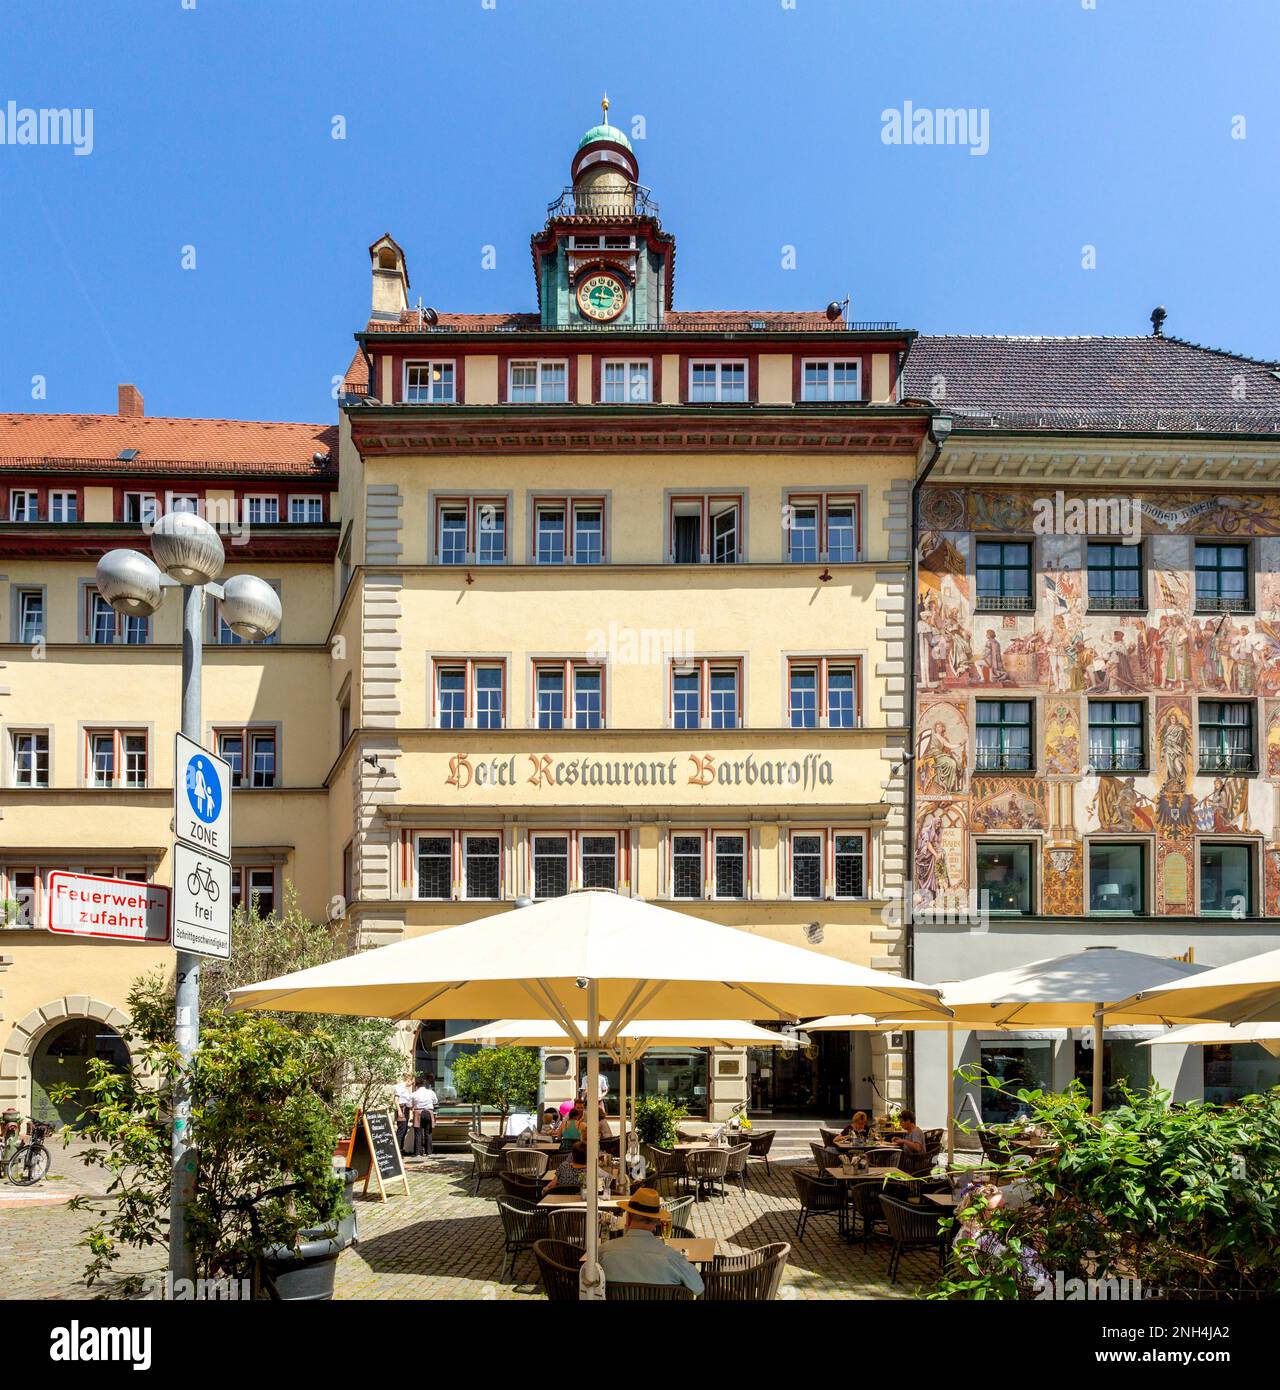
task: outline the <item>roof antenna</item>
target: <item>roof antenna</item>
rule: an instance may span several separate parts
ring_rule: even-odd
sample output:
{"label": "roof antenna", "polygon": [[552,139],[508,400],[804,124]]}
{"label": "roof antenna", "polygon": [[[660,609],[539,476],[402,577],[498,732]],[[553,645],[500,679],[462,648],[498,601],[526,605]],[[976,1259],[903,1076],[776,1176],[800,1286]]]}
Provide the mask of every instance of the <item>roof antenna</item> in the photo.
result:
{"label": "roof antenna", "polygon": [[1166,309],[1162,306],[1157,306],[1151,313],[1150,318],[1152,325],[1153,336],[1158,337],[1163,337],[1163,327],[1167,314]]}

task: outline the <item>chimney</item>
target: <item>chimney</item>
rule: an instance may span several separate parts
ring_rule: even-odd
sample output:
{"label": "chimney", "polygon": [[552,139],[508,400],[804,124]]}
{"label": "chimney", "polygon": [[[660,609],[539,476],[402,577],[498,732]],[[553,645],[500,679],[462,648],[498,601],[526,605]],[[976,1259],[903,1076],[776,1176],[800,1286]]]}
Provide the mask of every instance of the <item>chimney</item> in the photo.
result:
{"label": "chimney", "polygon": [[1164,324],[1167,317],[1167,310],[1162,306],[1157,306],[1152,312],[1150,318],[1152,325],[1152,335],[1156,337],[1163,337]]}
{"label": "chimney", "polygon": [[372,294],[371,309],[372,317],[398,321],[401,313],[408,305],[409,277],[403,251],[389,234],[385,234],[370,247],[372,278]]}
{"label": "chimney", "polygon": [[143,397],[139,390],[132,384],[119,384],[118,389],[118,405],[117,414],[120,419],[138,419],[143,418],[145,413]]}

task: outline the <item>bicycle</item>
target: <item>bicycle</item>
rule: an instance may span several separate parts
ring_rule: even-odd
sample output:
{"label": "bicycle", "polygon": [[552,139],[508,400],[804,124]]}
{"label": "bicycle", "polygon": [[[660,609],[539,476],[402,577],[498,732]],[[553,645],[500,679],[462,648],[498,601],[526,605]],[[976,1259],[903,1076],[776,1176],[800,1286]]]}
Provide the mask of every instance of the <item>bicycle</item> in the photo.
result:
{"label": "bicycle", "polygon": [[210,866],[200,864],[188,875],[188,889],[194,896],[203,889],[210,902],[216,902],[220,894]]}
{"label": "bicycle", "polygon": [[10,1182],[17,1186],[30,1186],[44,1179],[48,1174],[51,1164],[50,1154],[44,1142],[55,1126],[51,1123],[32,1120],[29,1125],[29,1138],[12,1153],[6,1165],[6,1173]]}

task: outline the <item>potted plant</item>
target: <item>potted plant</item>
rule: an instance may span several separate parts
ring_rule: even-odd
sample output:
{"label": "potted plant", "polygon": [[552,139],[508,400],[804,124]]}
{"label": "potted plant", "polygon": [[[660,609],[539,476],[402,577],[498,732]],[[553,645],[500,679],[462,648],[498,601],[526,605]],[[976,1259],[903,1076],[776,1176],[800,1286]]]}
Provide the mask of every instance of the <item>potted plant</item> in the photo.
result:
{"label": "potted plant", "polygon": [[640,1097],[635,1103],[636,1132],[641,1143],[668,1150],[678,1142],[678,1121],[688,1116],[686,1108],[664,1097]]}

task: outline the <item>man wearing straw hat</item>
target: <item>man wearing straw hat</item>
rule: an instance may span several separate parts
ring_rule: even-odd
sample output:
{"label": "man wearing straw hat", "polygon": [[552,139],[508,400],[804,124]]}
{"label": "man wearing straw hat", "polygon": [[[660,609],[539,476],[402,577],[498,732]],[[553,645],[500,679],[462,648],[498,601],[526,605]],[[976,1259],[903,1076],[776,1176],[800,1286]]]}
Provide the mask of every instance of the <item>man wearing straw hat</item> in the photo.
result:
{"label": "man wearing straw hat", "polygon": [[599,1260],[607,1281],[656,1285],[685,1285],[696,1295],[703,1291],[703,1281],[697,1270],[681,1252],[665,1244],[658,1233],[670,1218],[655,1188],[641,1187],[629,1196],[619,1199],[618,1206],[625,1214],[625,1234],[619,1239],[607,1242],[600,1251]]}

